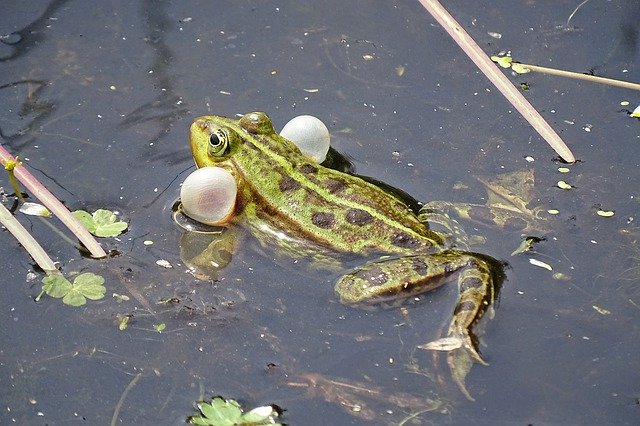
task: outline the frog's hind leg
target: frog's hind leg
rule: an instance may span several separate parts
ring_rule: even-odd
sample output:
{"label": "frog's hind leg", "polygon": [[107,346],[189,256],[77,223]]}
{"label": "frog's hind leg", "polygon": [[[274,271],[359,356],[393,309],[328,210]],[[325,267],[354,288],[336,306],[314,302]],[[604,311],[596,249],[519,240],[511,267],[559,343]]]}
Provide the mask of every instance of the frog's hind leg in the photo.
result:
{"label": "frog's hind leg", "polygon": [[464,256],[468,256],[466,268],[458,274],[459,299],[454,311],[447,336],[420,346],[419,347],[424,349],[450,351],[462,348],[467,352],[474,361],[484,365],[488,365],[479,354],[477,349],[478,343],[477,338],[473,333],[472,328],[483,316],[487,312],[493,312],[491,305],[495,299],[495,289],[490,269],[485,261],[469,255]]}
{"label": "frog's hind leg", "polygon": [[335,291],[340,295],[342,303],[354,305],[373,305],[406,298],[432,290],[451,280],[457,276],[459,291],[459,299],[454,312],[447,336],[423,346],[427,349],[442,350],[447,351],[464,347],[475,361],[486,364],[477,352],[477,339],[472,332],[473,326],[484,314],[495,299],[493,278],[489,264],[477,255],[455,250],[450,250],[441,253],[418,255],[389,259],[368,263],[344,276],[336,283]]}

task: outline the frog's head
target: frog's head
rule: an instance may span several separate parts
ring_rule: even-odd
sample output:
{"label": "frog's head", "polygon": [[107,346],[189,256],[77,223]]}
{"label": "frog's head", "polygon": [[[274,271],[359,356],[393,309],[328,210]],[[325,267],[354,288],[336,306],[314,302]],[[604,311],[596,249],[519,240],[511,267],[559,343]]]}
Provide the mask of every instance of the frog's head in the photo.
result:
{"label": "frog's head", "polygon": [[195,162],[198,167],[213,166],[220,166],[241,149],[244,143],[251,138],[262,135],[269,135],[274,133],[272,122],[268,115],[263,112],[254,112],[243,115],[239,120],[218,116],[202,116],[195,119],[190,128],[190,142]]}

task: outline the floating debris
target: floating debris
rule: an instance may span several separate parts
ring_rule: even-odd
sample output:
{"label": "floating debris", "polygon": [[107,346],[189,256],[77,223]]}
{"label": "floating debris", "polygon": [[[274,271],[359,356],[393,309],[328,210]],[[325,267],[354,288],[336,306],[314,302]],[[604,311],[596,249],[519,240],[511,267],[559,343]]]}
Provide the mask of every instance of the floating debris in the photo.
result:
{"label": "floating debris", "polygon": [[562,189],[567,190],[571,189],[572,187],[571,185],[566,182],[562,180],[561,180],[557,182],[557,186]]}
{"label": "floating debris", "polygon": [[160,266],[168,269],[172,268],[172,265],[167,260],[161,259],[156,261],[156,264]]}
{"label": "floating debris", "polygon": [[535,259],[529,259],[529,263],[535,266],[537,266],[548,270],[551,271],[553,270],[551,266],[548,264],[539,260]]}
{"label": "floating debris", "polygon": [[599,209],[596,213],[600,216],[603,217],[610,217],[614,216],[615,212],[613,211]]}
{"label": "floating debris", "polygon": [[52,213],[44,206],[38,203],[29,202],[25,202],[20,206],[19,211],[27,215],[45,217],[51,217]]}
{"label": "floating debris", "polygon": [[603,315],[608,315],[612,313],[609,310],[599,307],[595,305],[594,305],[591,307],[599,313]]}

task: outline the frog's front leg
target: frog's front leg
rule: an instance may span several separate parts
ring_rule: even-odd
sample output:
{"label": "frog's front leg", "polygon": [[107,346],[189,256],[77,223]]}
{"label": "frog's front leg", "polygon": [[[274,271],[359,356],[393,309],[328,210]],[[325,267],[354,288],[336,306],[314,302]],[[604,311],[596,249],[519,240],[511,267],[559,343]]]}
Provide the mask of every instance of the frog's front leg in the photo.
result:
{"label": "frog's front leg", "polygon": [[335,288],[343,303],[355,305],[371,305],[412,296],[437,288],[457,276],[459,295],[447,336],[425,345],[429,349],[452,350],[462,348],[477,362],[486,365],[478,353],[476,337],[473,333],[473,326],[483,315],[494,301],[496,290],[492,273],[488,262],[474,254],[453,250],[438,253],[417,255],[388,259],[369,263],[340,278]]}
{"label": "frog's front leg", "polygon": [[[442,227],[458,237],[460,225],[453,218],[454,216],[465,221],[479,224],[485,226],[491,226],[513,231],[529,232],[540,229],[540,223],[546,220],[549,216],[544,209],[540,208],[529,209],[523,206],[515,206],[501,203],[484,205],[442,201],[431,201],[422,206],[419,213],[419,220]],[[452,220],[453,226],[448,223]]]}

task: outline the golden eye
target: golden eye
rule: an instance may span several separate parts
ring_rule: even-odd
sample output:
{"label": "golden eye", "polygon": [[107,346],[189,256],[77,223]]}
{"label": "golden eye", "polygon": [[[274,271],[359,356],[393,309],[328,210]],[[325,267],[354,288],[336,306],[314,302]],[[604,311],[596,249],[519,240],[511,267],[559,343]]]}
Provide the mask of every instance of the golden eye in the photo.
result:
{"label": "golden eye", "polygon": [[229,138],[226,132],[222,129],[215,129],[211,134],[209,138],[209,143],[208,150],[210,155],[218,157],[225,155],[228,151],[229,143]]}

